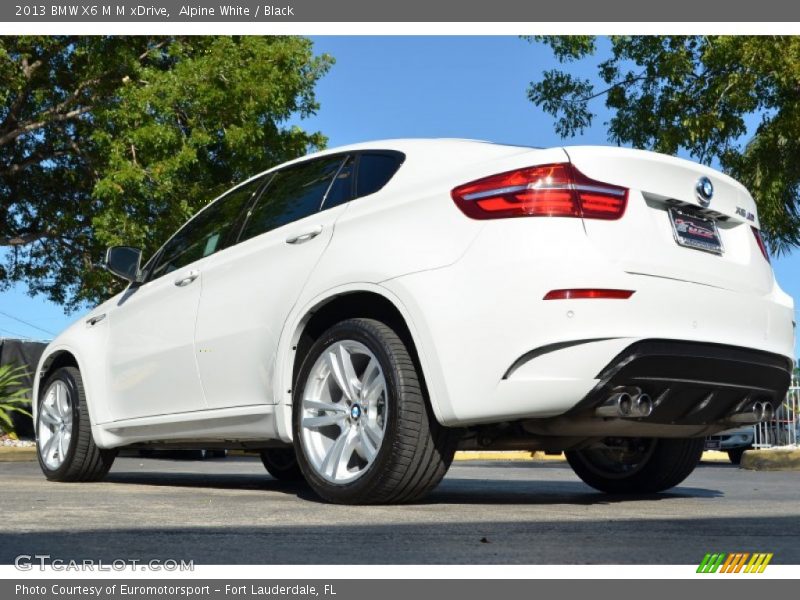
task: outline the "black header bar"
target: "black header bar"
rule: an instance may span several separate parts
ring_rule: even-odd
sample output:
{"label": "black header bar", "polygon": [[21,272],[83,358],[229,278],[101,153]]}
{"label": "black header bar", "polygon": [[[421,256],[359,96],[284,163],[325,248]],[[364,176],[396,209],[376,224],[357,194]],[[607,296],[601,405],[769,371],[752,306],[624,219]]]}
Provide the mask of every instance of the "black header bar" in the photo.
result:
{"label": "black header bar", "polygon": [[673,0],[666,2],[639,0],[571,0],[567,2],[555,2],[551,0],[240,0],[226,2],[171,0],[43,0],[28,2],[12,0],[0,3],[0,20],[5,23],[24,22],[281,22],[597,22],[800,22],[800,3],[786,0]]}

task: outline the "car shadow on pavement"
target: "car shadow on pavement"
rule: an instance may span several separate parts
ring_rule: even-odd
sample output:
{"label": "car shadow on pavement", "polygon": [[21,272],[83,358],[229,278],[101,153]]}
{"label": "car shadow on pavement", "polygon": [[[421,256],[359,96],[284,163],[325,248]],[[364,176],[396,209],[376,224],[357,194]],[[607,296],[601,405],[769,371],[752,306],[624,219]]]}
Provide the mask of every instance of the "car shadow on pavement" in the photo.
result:
{"label": "car shadow on pavement", "polygon": [[[483,481],[487,486],[482,489],[475,489],[472,485],[462,488],[455,488],[449,484],[457,485],[462,482],[458,480],[450,480],[447,485],[442,485],[419,503],[424,504],[500,505],[577,505],[581,506],[604,505],[642,501],[655,501],[685,498],[714,498],[723,496],[722,491],[702,488],[688,487],[675,488],[666,492],[645,494],[609,494],[598,492],[580,482],[561,483],[557,487],[550,482],[520,482],[510,486],[508,481]],[[467,480],[471,485],[473,480]]]}
{"label": "car shadow on pavement", "polygon": [[[714,498],[724,495],[718,490],[695,487],[679,487],[666,492],[654,494],[606,494],[597,492],[580,481],[471,479],[447,477],[430,495],[413,504],[424,505],[448,504],[479,505],[597,505],[682,498]],[[220,490],[257,490],[293,495],[300,499],[315,502],[321,501],[303,482],[284,482],[275,479],[266,474],[262,476],[247,474],[209,474],[173,472],[154,473],[150,472],[111,472],[104,481],[115,484],[177,488],[200,488]]]}
{"label": "car shadow on pavement", "polygon": [[318,499],[304,482],[290,482],[278,480],[268,475],[234,474],[217,473],[211,474],[184,472],[115,472],[111,471],[102,481],[109,483],[159,487],[182,488],[199,488],[223,490],[256,490],[289,494],[303,499],[314,500]]}

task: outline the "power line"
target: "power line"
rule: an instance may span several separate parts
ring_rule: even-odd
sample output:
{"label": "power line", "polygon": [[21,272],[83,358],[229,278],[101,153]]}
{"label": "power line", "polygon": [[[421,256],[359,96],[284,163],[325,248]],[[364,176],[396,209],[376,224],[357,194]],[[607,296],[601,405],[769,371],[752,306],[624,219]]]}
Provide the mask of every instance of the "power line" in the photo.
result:
{"label": "power line", "polygon": [[16,332],[2,328],[0,328],[0,331],[4,332],[13,336],[17,338],[24,339],[32,339],[27,336],[25,336]]}
{"label": "power line", "polygon": [[4,316],[33,328],[48,334],[52,336],[57,335],[53,332],[40,327],[22,319],[9,314],[3,311],[0,311],[0,315]]}

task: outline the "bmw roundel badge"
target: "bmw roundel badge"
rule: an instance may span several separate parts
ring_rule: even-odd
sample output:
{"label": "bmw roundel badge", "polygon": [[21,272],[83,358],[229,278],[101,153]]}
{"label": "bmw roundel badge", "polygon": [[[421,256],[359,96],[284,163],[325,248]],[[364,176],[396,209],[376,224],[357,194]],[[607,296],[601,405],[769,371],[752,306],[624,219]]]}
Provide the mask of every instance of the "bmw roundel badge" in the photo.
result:
{"label": "bmw roundel badge", "polygon": [[714,187],[711,181],[706,177],[701,177],[697,182],[695,189],[696,195],[701,206],[706,207],[709,205],[714,193]]}

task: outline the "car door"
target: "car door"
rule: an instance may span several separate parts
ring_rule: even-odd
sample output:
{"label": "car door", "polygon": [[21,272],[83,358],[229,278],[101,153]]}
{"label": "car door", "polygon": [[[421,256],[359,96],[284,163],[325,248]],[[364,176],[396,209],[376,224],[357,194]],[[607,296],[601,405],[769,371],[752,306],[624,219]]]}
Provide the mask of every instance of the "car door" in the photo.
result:
{"label": "car door", "polygon": [[[198,365],[207,403],[210,409],[274,402],[272,384],[276,347],[285,320],[301,292],[310,274],[333,235],[334,223],[352,194],[352,157],[338,155],[315,159],[289,166],[277,172],[249,213],[237,245],[211,259],[203,274],[203,287],[198,314],[196,337]],[[336,206],[326,210],[319,210],[326,199]]]}
{"label": "car door", "polygon": [[236,235],[249,205],[263,182],[259,179],[248,182],[213,202],[182,227],[162,248],[147,267],[143,284],[131,286],[109,316],[110,323],[108,363],[111,419],[119,420],[203,410],[207,407],[198,374],[194,342],[198,306],[201,294],[203,264],[210,256],[225,248]]}

